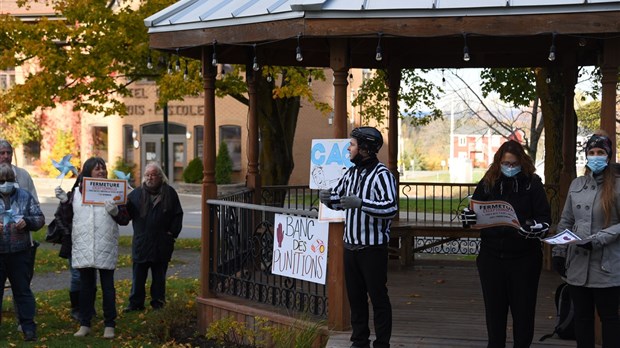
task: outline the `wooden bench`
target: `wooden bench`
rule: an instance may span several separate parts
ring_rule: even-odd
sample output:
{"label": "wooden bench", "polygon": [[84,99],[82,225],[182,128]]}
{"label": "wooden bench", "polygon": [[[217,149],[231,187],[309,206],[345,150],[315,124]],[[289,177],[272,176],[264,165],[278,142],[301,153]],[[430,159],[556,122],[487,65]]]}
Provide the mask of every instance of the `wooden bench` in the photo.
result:
{"label": "wooden bench", "polygon": [[[413,262],[413,257],[414,253],[462,238],[476,238],[480,236],[480,230],[462,228],[461,222],[418,221],[409,221],[397,220],[392,223],[390,235],[391,240],[398,240],[400,244],[396,247],[390,247],[391,254],[398,257],[401,265],[411,265]],[[441,238],[436,241],[417,248],[413,248],[413,242],[415,237],[423,237],[430,237]]]}

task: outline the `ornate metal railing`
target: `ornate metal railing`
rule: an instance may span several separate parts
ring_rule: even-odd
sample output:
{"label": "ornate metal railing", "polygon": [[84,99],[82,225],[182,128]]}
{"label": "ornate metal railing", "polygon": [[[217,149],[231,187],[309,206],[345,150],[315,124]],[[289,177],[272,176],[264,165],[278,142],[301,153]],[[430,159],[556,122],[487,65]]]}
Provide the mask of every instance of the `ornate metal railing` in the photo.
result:
{"label": "ornate metal railing", "polygon": [[326,317],[327,301],[326,286],[293,278],[272,274],[271,269],[274,234],[273,229],[275,214],[287,214],[308,217],[317,217],[316,211],[280,208],[220,200],[209,200],[211,226],[209,235],[212,248],[209,266],[211,291],[242,298],[320,317]]}
{"label": "ornate metal railing", "polygon": [[[473,194],[476,184],[472,183],[424,183],[401,182],[399,188],[400,220],[424,224],[434,223],[439,226],[449,224],[459,225],[458,217],[459,213],[469,202],[468,198]],[[262,189],[262,201],[267,205],[306,210],[318,210],[318,190],[311,190],[306,186],[267,186]],[[477,254],[479,249],[479,238],[442,239],[438,237],[419,236],[414,239],[413,249],[419,252],[437,254]],[[552,221],[557,223],[561,210],[559,203],[559,185],[544,185],[552,208]]]}

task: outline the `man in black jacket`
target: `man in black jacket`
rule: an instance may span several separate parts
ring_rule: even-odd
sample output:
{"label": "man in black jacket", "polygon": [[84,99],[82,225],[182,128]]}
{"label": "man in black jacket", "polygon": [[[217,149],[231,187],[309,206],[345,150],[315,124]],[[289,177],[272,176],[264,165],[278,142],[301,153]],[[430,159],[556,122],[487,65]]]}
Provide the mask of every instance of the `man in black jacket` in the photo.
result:
{"label": "man in black jacket", "polygon": [[152,284],[150,290],[151,300],[150,304],[155,309],[161,308],[165,303],[165,284],[167,268],[174,249],[174,243],[182,229],[183,212],[177,192],[168,184],[168,180],[160,166],[154,163],[150,163],[146,166],[142,185],[131,192],[128,196],[127,208],[132,221],[134,231],[132,243],[132,265],[133,269],[132,286],[128,305],[124,312],[143,310],[146,296],[145,287],[149,269],[151,270]]}

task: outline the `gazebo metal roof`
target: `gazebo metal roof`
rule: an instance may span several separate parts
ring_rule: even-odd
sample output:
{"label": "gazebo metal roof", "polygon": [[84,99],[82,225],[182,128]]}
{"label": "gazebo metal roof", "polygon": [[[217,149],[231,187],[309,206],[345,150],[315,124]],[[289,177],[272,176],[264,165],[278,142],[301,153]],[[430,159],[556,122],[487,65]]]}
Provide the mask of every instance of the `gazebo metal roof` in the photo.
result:
{"label": "gazebo metal roof", "polygon": [[[604,0],[481,0],[466,3],[458,0],[226,0],[183,0],[147,18],[145,22],[150,34],[152,48],[165,50],[196,58],[200,57],[200,47],[217,43],[219,60],[228,63],[246,63],[256,54],[261,65],[299,65],[319,67],[329,67],[329,39],[345,38],[348,42],[349,67],[381,68],[393,63],[404,68],[545,66],[550,63],[547,59],[551,44],[555,46],[558,57],[574,56],[578,65],[595,65],[600,54],[602,39],[620,36],[620,1]],[[379,40],[385,60],[378,62],[374,59]],[[295,48],[301,46],[304,57],[303,64],[295,60]],[[463,49],[467,44],[471,57],[469,62],[463,62]]]}

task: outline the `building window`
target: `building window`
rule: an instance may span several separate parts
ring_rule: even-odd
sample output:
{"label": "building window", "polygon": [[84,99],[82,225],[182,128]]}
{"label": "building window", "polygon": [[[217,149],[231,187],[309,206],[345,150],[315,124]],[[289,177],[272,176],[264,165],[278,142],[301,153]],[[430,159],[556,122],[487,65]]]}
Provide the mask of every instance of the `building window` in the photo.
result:
{"label": "building window", "polygon": [[8,69],[10,70],[6,70],[0,71],[0,90],[5,90],[9,89],[13,86],[15,85],[15,70],[13,69]]}
{"label": "building window", "polygon": [[92,133],[93,155],[100,157],[109,162],[108,155],[108,128],[105,126],[96,126],[92,128]]}
{"label": "building window", "polygon": [[132,125],[123,125],[123,159],[125,163],[134,163],[134,138],[133,133],[134,135],[134,130]]}
{"label": "building window", "polygon": [[203,162],[204,162],[204,127],[202,126],[194,126],[194,141],[195,157],[200,157]]}
{"label": "building window", "polygon": [[233,171],[241,171],[241,127],[229,125],[230,126],[220,126],[220,141],[226,143],[233,165]]}
{"label": "building window", "polygon": [[463,136],[458,136],[458,145],[461,146],[466,146],[467,144],[467,138]]}

